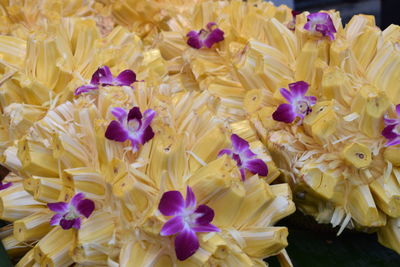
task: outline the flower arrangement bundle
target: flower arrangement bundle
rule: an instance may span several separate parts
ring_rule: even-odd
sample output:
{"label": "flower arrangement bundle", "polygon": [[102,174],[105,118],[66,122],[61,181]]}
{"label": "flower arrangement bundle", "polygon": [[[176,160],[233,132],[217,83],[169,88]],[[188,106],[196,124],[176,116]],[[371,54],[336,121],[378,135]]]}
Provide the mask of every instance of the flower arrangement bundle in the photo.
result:
{"label": "flower arrangement bundle", "polygon": [[[9,161],[19,159],[13,166],[23,180],[1,192],[3,201],[13,202],[13,192],[25,193],[23,202],[16,196],[16,206],[4,207],[3,214],[13,213],[6,219],[14,221],[13,235],[5,238],[18,242],[7,248],[12,251],[16,247],[30,249],[21,260],[19,265],[38,263],[60,266],[76,263],[95,265],[119,264],[124,267],[134,263],[139,265],[185,263],[214,265],[223,262],[229,264],[261,264],[264,257],[279,253],[286,245],[287,228],[283,227],[271,227],[275,222],[294,211],[288,184],[269,185],[263,177],[251,174],[259,169],[262,175],[267,175],[267,165],[270,159],[260,141],[247,142],[243,139],[228,138],[236,126],[227,126],[205,106],[210,99],[205,93],[185,92],[168,97],[158,91],[160,87],[141,83],[134,86],[134,90],[127,86],[102,86],[93,94],[81,95],[74,101],[61,104],[32,126],[29,133],[19,140]],[[240,146],[240,151],[229,149]],[[239,166],[236,154],[243,164]],[[22,211],[16,215],[13,209]],[[211,139],[214,143],[213,147],[209,145]],[[32,249],[28,244],[35,244]],[[253,140],[257,138],[254,131]]]}
{"label": "flower arrangement bundle", "polygon": [[265,266],[264,258],[277,254],[285,267],[292,265],[286,252],[288,229],[273,224],[295,211],[292,194],[298,209],[322,222],[343,228],[352,227],[365,231],[378,231],[379,241],[400,253],[400,177],[398,156],[400,103],[397,87],[399,52],[399,26],[392,25],[383,31],[375,26],[373,16],[357,15],[343,28],[338,12],[297,13],[284,6],[276,7],[271,3],[260,1],[184,1],[180,0],[94,1],[11,1],[0,2],[0,108],[0,163],[11,171],[0,186],[0,219],[13,223],[0,230],[3,243],[10,256],[18,260],[17,266],[68,266],[72,264],[95,266]]}

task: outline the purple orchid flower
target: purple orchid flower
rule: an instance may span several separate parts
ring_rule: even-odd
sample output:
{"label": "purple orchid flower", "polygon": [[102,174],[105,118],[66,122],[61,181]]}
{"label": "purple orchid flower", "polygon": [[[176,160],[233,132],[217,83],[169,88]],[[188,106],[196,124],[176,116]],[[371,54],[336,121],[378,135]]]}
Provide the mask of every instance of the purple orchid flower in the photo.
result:
{"label": "purple orchid flower", "polygon": [[268,176],[268,168],[264,161],[260,159],[254,157],[258,156],[249,149],[249,143],[235,134],[231,134],[231,140],[233,149],[224,149],[219,152],[218,156],[222,156],[222,155],[226,154],[232,158],[236,161],[240,171],[242,180],[245,181],[245,172],[247,168],[250,172],[254,174],[258,174],[261,176]]}
{"label": "purple orchid flower", "polygon": [[138,151],[140,145],[143,145],[154,137],[154,133],[150,125],[155,115],[155,111],[151,109],[146,110],[143,115],[140,111],[139,107],[134,107],[127,113],[123,108],[115,107],[117,108],[112,108],[111,113],[116,117],[118,121],[114,120],[109,124],[104,136],[108,139],[119,142],[124,142],[129,139],[131,142],[132,147],[134,152]]}
{"label": "purple orchid flower", "polygon": [[95,208],[95,205],[93,201],[89,199],[85,199],[85,195],[82,193],[78,193],[71,199],[70,203],[63,202],[49,203],[47,204],[48,208],[57,213],[50,219],[50,225],[54,226],[55,225],[59,225],[65,230],[72,228],[80,229],[81,223],[81,217],[83,216],[87,218],[91,215]]}
{"label": "purple orchid flower", "polygon": [[305,96],[309,86],[310,85],[303,81],[293,83],[289,84],[290,91],[284,88],[281,88],[280,91],[282,95],[289,103],[281,104],[277,109],[272,115],[274,120],[289,123],[293,122],[298,116],[301,120],[312,111],[311,107],[316,103],[316,96]]}
{"label": "purple orchid flower", "polygon": [[137,82],[136,77],[136,73],[131,70],[125,70],[121,72],[118,76],[114,78],[108,66],[104,66],[97,69],[95,73],[93,74],[91,79],[90,84],[81,86],[75,90],[75,95],[79,95],[83,93],[89,92],[93,90],[97,90],[101,86],[130,86],[132,83]]}
{"label": "purple orchid flower", "polygon": [[166,222],[162,228],[160,234],[163,236],[167,236],[177,234],[175,238],[175,250],[177,258],[182,261],[186,259],[195,253],[199,247],[199,242],[196,233],[199,232],[220,232],[219,228],[209,223],[214,219],[214,211],[206,205],[199,205],[196,209],[196,198],[191,188],[187,186],[186,201],[179,191],[169,191],[164,193],[160,201],[158,209],[165,216],[174,216]]}
{"label": "purple orchid flower", "polygon": [[307,16],[307,18],[308,22],[304,25],[304,28],[314,34],[318,32],[322,34],[323,36],[327,36],[332,40],[334,40],[334,33],[336,33],[336,30],[332,20],[329,14],[321,12],[315,12],[317,13],[312,13]]}
{"label": "purple orchid flower", "polygon": [[385,116],[384,120],[385,126],[384,130],[382,131],[382,135],[388,140],[385,146],[391,146],[400,144],[400,105],[399,103],[396,107],[397,117],[399,118],[394,119],[390,119]]}
{"label": "purple orchid flower", "polygon": [[209,30],[202,29],[198,32],[194,31],[190,31],[187,35],[188,39],[187,44],[193,48],[198,49],[205,47],[210,48],[216,43],[224,40],[224,32],[220,29],[216,27],[216,23],[212,22],[211,22],[207,24],[207,29]]}
{"label": "purple orchid flower", "polygon": [[8,182],[3,184],[3,182],[0,182],[0,191],[8,188],[12,185],[12,182]]}

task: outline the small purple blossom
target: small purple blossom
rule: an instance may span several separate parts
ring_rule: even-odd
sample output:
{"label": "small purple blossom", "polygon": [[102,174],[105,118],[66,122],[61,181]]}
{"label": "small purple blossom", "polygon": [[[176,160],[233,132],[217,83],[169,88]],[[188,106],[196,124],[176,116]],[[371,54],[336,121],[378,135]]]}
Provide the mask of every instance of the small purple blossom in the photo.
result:
{"label": "small purple blossom", "polygon": [[12,182],[8,182],[3,184],[3,182],[0,182],[0,191],[8,188],[12,185]]}
{"label": "small purple blossom", "polygon": [[153,119],[156,114],[154,110],[150,109],[146,110],[143,114],[140,111],[139,107],[133,107],[128,113],[122,108],[116,107],[111,109],[111,113],[116,117],[118,121],[114,120],[109,124],[107,129],[105,133],[105,138],[119,142],[124,142],[129,139],[131,143],[133,151],[134,152],[138,151],[140,145],[143,145],[154,137],[154,133],[150,125]]}
{"label": "small purple blossom", "polygon": [[199,205],[197,208],[196,198],[191,188],[187,186],[186,201],[179,191],[169,191],[164,193],[160,201],[158,209],[165,216],[174,216],[166,222],[162,228],[160,234],[163,236],[167,236],[177,234],[175,238],[175,250],[177,258],[182,261],[193,255],[199,247],[199,242],[196,233],[199,232],[220,232],[219,228],[211,224],[214,217],[214,211],[206,205]]}
{"label": "small purple blossom", "polygon": [[382,131],[382,135],[388,140],[385,146],[391,146],[400,144],[400,105],[399,103],[396,107],[397,118],[395,119],[390,119],[385,116],[384,120],[385,126],[384,130]]}
{"label": "small purple blossom", "polygon": [[91,215],[95,208],[95,205],[93,201],[89,199],[85,199],[85,195],[82,193],[78,193],[71,199],[70,203],[63,202],[49,203],[47,205],[50,210],[57,213],[52,217],[50,221],[50,225],[54,226],[55,225],[59,225],[65,230],[72,228],[80,229],[81,223],[81,217],[83,216],[87,218]]}
{"label": "small purple blossom", "polygon": [[245,176],[245,171],[247,170],[254,174],[258,174],[261,176],[268,176],[268,168],[264,161],[260,159],[254,157],[258,156],[249,149],[249,143],[235,134],[231,134],[231,140],[233,149],[224,149],[219,152],[218,156],[222,156],[222,155],[226,154],[232,158],[236,161],[240,171],[242,180],[244,181],[246,177]]}
{"label": "small purple blossom", "polygon": [[208,30],[202,29],[198,32],[194,31],[190,31],[187,35],[188,39],[187,44],[193,48],[198,49],[205,47],[210,48],[216,43],[224,40],[224,32],[216,26],[216,23],[212,22],[211,22],[207,24],[207,29]]}
{"label": "small purple blossom", "polygon": [[277,110],[272,114],[274,120],[289,123],[293,122],[298,116],[301,120],[312,111],[311,107],[316,103],[316,96],[305,96],[309,86],[310,85],[303,81],[293,83],[289,84],[290,91],[284,88],[281,88],[280,91],[282,95],[290,104],[285,103],[278,106]]}
{"label": "small purple blossom", "polygon": [[95,73],[93,74],[91,79],[90,84],[84,85],[76,89],[74,94],[79,95],[83,93],[89,92],[93,90],[97,90],[101,86],[129,86],[133,83],[137,81],[135,72],[131,70],[125,70],[121,72],[118,76],[114,78],[108,66],[104,66],[97,69]]}
{"label": "small purple blossom", "polygon": [[321,12],[315,12],[317,13],[312,13],[307,16],[307,18],[308,22],[304,25],[304,28],[314,34],[318,32],[322,34],[322,36],[327,36],[332,40],[334,40],[334,33],[336,33],[336,30],[332,20],[329,14]]}

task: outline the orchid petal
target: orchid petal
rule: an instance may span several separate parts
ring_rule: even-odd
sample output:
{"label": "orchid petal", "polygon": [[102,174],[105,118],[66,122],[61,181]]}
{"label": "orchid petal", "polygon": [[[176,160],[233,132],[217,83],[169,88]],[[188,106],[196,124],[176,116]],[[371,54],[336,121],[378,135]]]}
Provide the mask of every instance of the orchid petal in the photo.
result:
{"label": "orchid petal", "polygon": [[198,250],[199,246],[199,242],[197,237],[194,231],[193,231],[189,228],[185,228],[181,233],[176,236],[175,241],[175,250],[178,260],[182,261],[190,257],[191,256]]}
{"label": "orchid petal", "polygon": [[50,221],[50,225],[52,226],[61,224],[60,223],[61,218],[62,220],[63,215],[58,213],[54,214],[56,215],[53,215]]}
{"label": "orchid petal", "polygon": [[239,153],[241,152],[249,149],[249,143],[247,141],[235,134],[232,134],[231,136],[231,140],[233,148],[234,148],[235,152]]}
{"label": "orchid petal", "polygon": [[251,173],[260,175],[261,176],[267,176],[268,174],[268,168],[264,161],[263,161],[260,159],[253,159],[246,161],[243,165],[244,168],[248,169]]}
{"label": "orchid petal", "polygon": [[293,97],[291,92],[284,88],[281,88],[280,91],[281,95],[290,103],[294,102],[293,101],[293,98],[295,97]]}
{"label": "orchid petal", "polygon": [[75,194],[71,200],[71,202],[70,202],[73,207],[74,205],[74,208],[77,208],[79,204],[85,197],[84,193],[80,192],[80,193]]}
{"label": "orchid petal", "polygon": [[95,205],[93,201],[89,199],[84,199],[80,201],[77,207],[77,212],[78,210],[79,214],[84,216],[87,218],[91,215],[95,208]]}
{"label": "orchid petal", "polygon": [[48,208],[52,211],[59,213],[64,213],[68,211],[68,204],[64,202],[57,202],[55,203],[47,203]]}
{"label": "orchid petal", "polygon": [[74,224],[73,222],[72,228],[79,229],[80,229],[81,225],[81,218],[77,218],[75,219],[74,220]]}
{"label": "orchid petal", "polygon": [[3,190],[8,188],[14,183],[10,182],[3,184],[1,181],[0,184],[0,190]]}
{"label": "orchid petal", "polygon": [[144,111],[143,116],[143,122],[142,126],[143,128],[147,128],[150,125],[156,114],[156,112],[155,111],[151,109],[148,109]]}
{"label": "orchid petal", "polygon": [[203,46],[203,42],[200,38],[200,34],[198,32],[194,31],[190,31],[187,35],[188,38],[187,43],[190,47],[197,49],[199,49]]}
{"label": "orchid petal", "polygon": [[99,86],[90,84],[88,85],[84,85],[79,87],[75,90],[74,95],[79,95],[83,93],[90,92],[94,90],[97,90]]}
{"label": "orchid petal", "polygon": [[315,29],[316,31],[320,32],[323,36],[327,36],[328,31],[328,27],[326,25],[322,24],[316,24]]}
{"label": "orchid petal", "polygon": [[121,124],[126,120],[127,114],[126,110],[122,108],[118,107],[115,107],[111,109],[111,112],[113,116],[117,118],[117,119]]}
{"label": "orchid petal", "polygon": [[240,168],[239,170],[241,175],[242,181],[245,181],[246,177],[246,173],[245,168]]}
{"label": "orchid petal", "polygon": [[214,44],[224,40],[224,32],[218,28],[215,29],[211,31],[211,32],[204,41],[204,45],[208,48],[211,48]]}
{"label": "orchid petal", "polygon": [[398,119],[394,119],[386,118],[386,115],[384,118],[384,122],[387,127],[387,125],[398,124],[399,122],[399,120]]}
{"label": "orchid petal", "polygon": [[189,37],[193,37],[197,38],[199,35],[200,34],[196,31],[190,31],[189,34],[188,32],[186,36]]}
{"label": "orchid petal", "polygon": [[150,140],[154,137],[154,133],[151,127],[149,127],[151,126],[147,127],[144,131],[142,135],[141,142],[141,144],[144,144]]}
{"label": "orchid petal", "polygon": [[113,81],[113,76],[109,67],[108,66],[104,66],[98,69],[98,71],[99,81],[102,86],[112,85]]}
{"label": "orchid petal", "polygon": [[199,225],[207,225],[212,221],[214,217],[214,213],[213,209],[206,205],[199,205],[195,211],[193,212],[198,214],[201,215],[201,216],[196,219],[196,224]]}
{"label": "orchid petal", "polygon": [[195,208],[197,203],[196,200],[196,198],[192,190],[188,185],[187,187],[187,191],[186,196],[185,207],[188,208]]}
{"label": "orchid petal", "polygon": [[131,70],[124,70],[114,79],[114,83],[119,86],[129,86],[136,81],[136,73]]}
{"label": "orchid petal", "polygon": [[400,117],[400,104],[396,105],[396,111],[398,116]]}
{"label": "orchid petal", "polygon": [[256,156],[257,154],[254,153],[249,149],[246,150],[241,152],[240,155],[243,160],[247,160],[252,158]]}
{"label": "orchid petal", "polygon": [[277,109],[272,115],[273,119],[277,121],[285,122],[286,123],[290,123],[294,121],[296,117],[296,113],[293,110],[293,109],[292,105],[284,103],[284,104],[279,105]]}
{"label": "orchid petal", "polygon": [[209,225],[203,225],[192,227],[191,229],[196,232],[220,232],[220,229],[217,227],[211,224],[207,224]]}
{"label": "orchid petal", "polygon": [[134,153],[138,151],[140,147],[141,143],[142,145],[142,140],[141,138],[137,139],[139,138],[134,138],[130,137],[129,139],[131,143],[132,151]]}
{"label": "orchid petal", "polygon": [[316,13],[312,13],[307,16],[307,19],[312,20],[317,20],[323,22],[325,22],[329,16],[327,13],[319,12],[314,12]]}
{"label": "orchid petal", "polygon": [[400,138],[394,138],[396,139],[389,140],[385,145],[385,146],[389,146],[398,145],[400,144]]}
{"label": "orchid petal", "polygon": [[218,153],[218,157],[219,157],[225,154],[229,156],[232,156],[233,153],[232,150],[228,149],[224,149],[222,150]]}
{"label": "orchid petal", "polygon": [[[236,161],[237,166],[241,167],[240,166],[242,165],[242,161],[240,156],[238,156],[240,155],[235,153],[232,155],[232,159]],[[242,151],[241,153],[243,153]]]}
{"label": "orchid petal", "polygon": [[162,236],[166,236],[173,235],[182,231],[185,226],[185,223],[182,216],[176,216],[166,222],[163,226],[160,233]]}
{"label": "orchid petal", "polygon": [[90,84],[93,85],[98,85],[96,86],[100,85],[100,68],[98,68],[93,74],[91,78]]}
{"label": "orchid petal", "polygon": [[217,25],[215,22],[209,22],[206,26],[206,27],[210,32],[214,29],[212,28]]}
{"label": "orchid petal", "polygon": [[185,206],[185,202],[182,195],[179,191],[167,191],[169,192],[165,192],[161,198],[158,209],[163,215],[167,216],[171,216],[179,214],[182,212]]}
{"label": "orchid petal", "polygon": [[141,121],[142,117],[142,113],[140,111],[139,107],[133,107],[133,108],[129,110],[128,117],[128,121],[132,120],[133,119],[137,119],[135,120]]}
{"label": "orchid petal", "polygon": [[76,219],[69,220],[65,219],[61,219],[59,224],[61,224],[59,225],[63,228],[61,229],[67,230],[71,228],[72,228],[72,227],[75,223],[75,221]]}
{"label": "orchid petal", "polygon": [[309,102],[311,106],[315,105],[315,104],[317,100],[318,99],[314,96],[305,96],[304,98]]}
{"label": "orchid petal", "polygon": [[304,25],[304,29],[310,31],[311,31],[311,22],[309,21]]}
{"label": "orchid petal", "polygon": [[124,129],[120,123],[114,120],[108,126],[105,133],[105,137],[110,140],[118,141],[119,142],[123,142],[127,140],[129,136],[129,135],[126,129]]}
{"label": "orchid petal", "polygon": [[397,137],[398,136],[400,136],[394,132],[393,131],[396,127],[398,125],[393,124],[395,125],[389,125],[384,128],[381,134],[387,139],[393,139]]}
{"label": "orchid petal", "polygon": [[304,96],[306,93],[309,87],[309,84],[303,81],[299,81],[294,83],[289,84],[289,88],[290,88],[292,96]]}

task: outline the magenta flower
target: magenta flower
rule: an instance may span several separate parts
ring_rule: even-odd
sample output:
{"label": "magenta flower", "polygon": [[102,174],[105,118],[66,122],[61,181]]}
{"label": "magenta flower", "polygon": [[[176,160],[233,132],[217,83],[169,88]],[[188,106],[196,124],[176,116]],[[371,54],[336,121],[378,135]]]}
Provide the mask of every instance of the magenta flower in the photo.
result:
{"label": "magenta flower", "polygon": [[384,118],[385,126],[384,130],[382,131],[382,135],[388,140],[385,146],[391,146],[400,144],[400,105],[399,103],[396,107],[397,117],[399,118],[393,119]]}
{"label": "magenta flower", "polygon": [[218,156],[222,156],[222,155],[226,154],[236,161],[240,171],[243,182],[245,179],[245,171],[247,170],[254,174],[258,174],[262,176],[268,176],[268,168],[264,161],[260,159],[254,157],[258,156],[249,149],[249,143],[235,134],[231,134],[231,140],[233,149],[224,149],[219,152]]}
{"label": "magenta flower", "polygon": [[196,198],[191,188],[187,186],[186,200],[184,200],[182,194],[178,191],[169,191],[164,193],[160,201],[158,209],[165,216],[174,216],[166,222],[162,228],[160,234],[163,236],[167,236],[177,234],[175,238],[175,250],[177,258],[182,261],[186,259],[195,253],[199,247],[199,242],[196,233],[199,232],[220,232],[219,228],[209,223],[214,219],[214,211],[206,205],[199,205],[196,209]]}
{"label": "magenta flower", "polygon": [[198,49],[205,47],[210,48],[216,43],[224,40],[224,32],[217,27],[216,28],[216,23],[212,22],[211,22],[207,24],[207,29],[209,30],[202,29],[198,32],[194,31],[190,31],[187,35],[188,39],[187,44],[193,48]]}
{"label": "magenta flower", "polygon": [[272,115],[274,120],[289,123],[293,122],[298,116],[301,120],[312,111],[311,107],[316,103],[316,96],[305,96],[309,86],[306,82],[302,81],[293,83],[289,84],[290,91],[284,88],[281,88],[280,91],[282,95],[289,103],[281,104],[277,109]]}
{"label": "magenta flower", "polygon": [[304,28],[314,34],[318,32],[322,34],[322,36],[327,36],[332,40],[334,40],[334,33],[336,33],[336,30],[332,20],[329,14],[321,12],[316,12],[318,13],[312,13],[307,16],[307,18],[308,22],[304,25]]}
{"label": "magenta flower", "polygon": [[4,184],[2,183],[4,182],[0,182],[0,191],[8,188],[12,185],[12,182],[8,182]]}
{"label": "magenta flower", "polygon": [[72,198],[70,203],[63,202],[49,203],[47,205],[50,210],[57,213],[52,217],[50,221],[50,225],[54,226],[55,225],[59,225],[65,230],[72,228],[80,229],[81,223],[81,217],[83,216],[87,218],[91,215],[94,210],[95,206],[94,202],[92,200],[83,198],[85,197],[83,193],[78,193]]}
{"label": "magenta flower", "polygon": [[129,139],[133,148],[133,152],[136,152],[139,148],[139,146],[144,144],[150,140],[154,137],[154,133],[150,125],[155,115],[155,111],[151,109],[146,110],[143,115],[140,111],[139,107],[134,107],[127,113],[123,108],[116,107],[111,110],[112,114],[116,117],[118,121],[114,120],[109,124],[104,136],[108,139],[119,142],[124,142]]}
{"label": "magenta flower", "polygon": [[133,83],[137,81],[136,78],[136,74],[131,70],[125,70],[121,72],[118,76],[114,78],[108,66],[104,66],[97,69],[95,73],[93,74],[91,79],[90,84],[81,86],[75,90],[75,95],[79,95],[83,93],[89,92],[93,90],[97,90],[99,86],[129,86]]}

